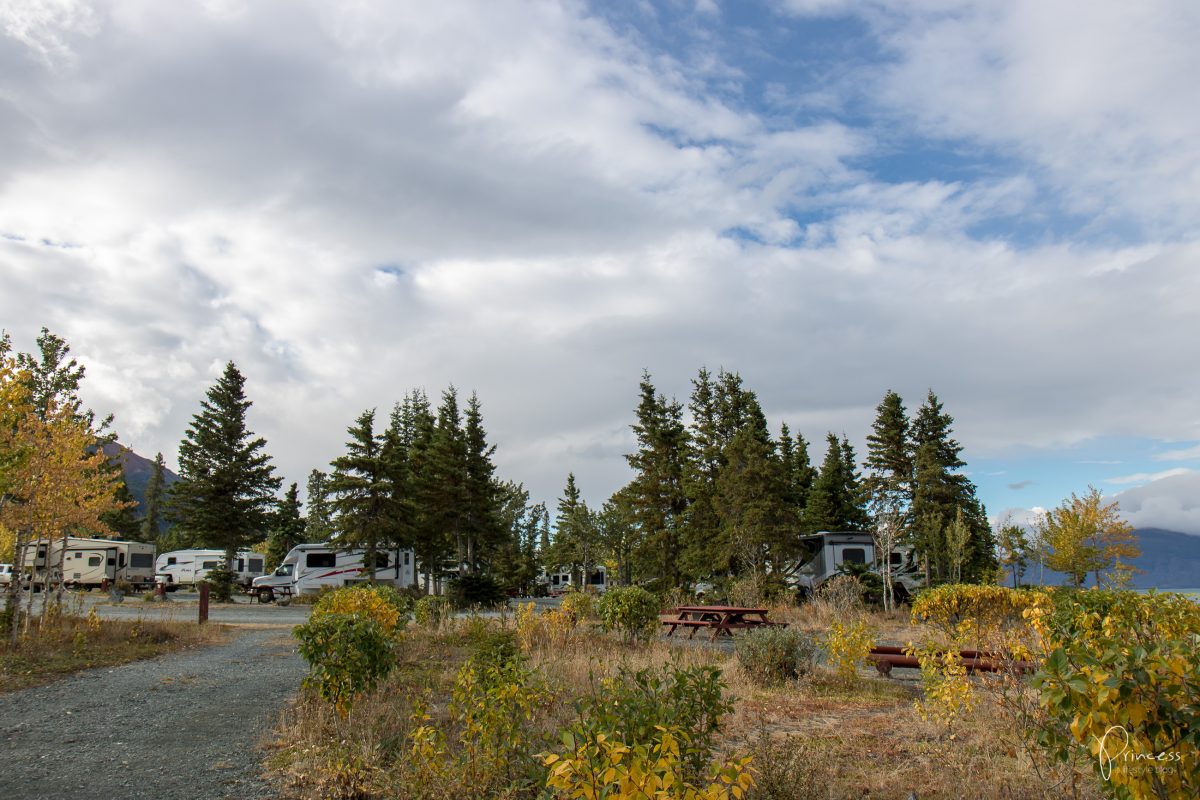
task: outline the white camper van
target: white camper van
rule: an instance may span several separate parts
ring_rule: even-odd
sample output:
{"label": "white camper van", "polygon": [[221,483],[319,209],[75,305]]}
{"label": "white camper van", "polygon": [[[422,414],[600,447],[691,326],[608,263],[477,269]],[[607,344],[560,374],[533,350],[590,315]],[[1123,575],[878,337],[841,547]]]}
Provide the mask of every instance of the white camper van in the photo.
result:
{"label": "white camper van", "polygon": [[[338,587],[362,582],[368,576],[364,564],[365,550],[340,550],[332,543],[301,544],[292,549],[273,573],[254,579],[252,588],[262,602],[270,602],[277,595],[285,596],[318,593],[322,586]],[[405,549],[378,550],[375,574],[376,581],[400,587],[412,586],[414,579],[414,560],[412,551]]]}
{"label": "white camper van", "polygon": [[115,540],[68,537],[66,541],[66,550],[63,554],[64,539],[58,538],[37,540],[26,545],[24,565],[35,590],[57,585],[60,579],[59,569],[62,564],[62,582],[69,586],[80,588],[100,587],[104,582],[128,581],[136,590],[153,586],[155,548],[153,544]]}
{"label": "white camper van", "polygon": [[596,565],[588,576],[580,575],[582,586],[577,585],[573,578],[572,569],[561,567],[550,573],[543,573],[539,580],[546,586],[550,596],[557,596],[573,589],[580,589],[600,594],[604,593],[609,585],[606,565]]}
{"label": "white camper van", "polygon": [[[845,563],[856,563],[872,565],[872,571],[879,572],[881,568],[871,533],[849,531],[841,532],[821,531],[813,535],[801,537],[799,541],[805,553],[789,572],[788,582],[802,595],[810,595],[826,581],[840,572]],[[892,572],[893,590],[897,599],[904,600],[923,585],[923,577],[912,549],[906,546],[896,546],[889,555]]]}
{"label": "white camper van", "polygon": [[[168,552],[158,556],[155,568],[155,580],[165,585],[167,591],[173,591],[181,587],[194,587],[206,578],[210,571],[221,567],[225,561],[225,551],[213,549],[187,549]],[[255,578],[262,575],[265,557],[259,553],[239,551],[232,564],[235,583],[245,587],[249,586]]]}

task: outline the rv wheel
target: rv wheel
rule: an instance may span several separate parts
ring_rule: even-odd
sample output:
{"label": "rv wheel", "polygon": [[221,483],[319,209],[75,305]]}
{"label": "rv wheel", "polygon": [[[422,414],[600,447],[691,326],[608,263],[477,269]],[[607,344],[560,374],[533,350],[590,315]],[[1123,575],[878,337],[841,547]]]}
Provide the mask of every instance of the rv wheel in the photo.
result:
{"label": "rv wheel", "polygon": [[269,588],[262,588],[258,590],[258,598],[261,603],[269,603],[273,601],[273,591]]}

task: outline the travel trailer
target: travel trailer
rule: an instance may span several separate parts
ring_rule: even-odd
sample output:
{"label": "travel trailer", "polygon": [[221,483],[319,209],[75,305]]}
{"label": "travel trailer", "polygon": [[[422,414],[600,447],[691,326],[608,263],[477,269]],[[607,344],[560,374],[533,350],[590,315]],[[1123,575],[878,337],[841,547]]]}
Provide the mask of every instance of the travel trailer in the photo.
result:
{"label": "travel trailer", "polygon": [[[564,593],[574,588],[579,589],[574,580],[570,569],[561,567],[551,573],[544,573],[539,580],[545,585],[552,596]],[[586,580],[581,580],[584,590],[603,594],[608,588],[607,568],[603,565],[596,565]]]}
{"label": "travel trailer", "polygon": [[[254,579],[252,589],[262,602],[270,602],[277,595],[287,596],[318,593],[323,586],[336,587],[364,582],[368,576],[364,563],[365,551],[339,549],[332,543],[301,544],[292,549],[273,573]],[[414,580],[414,564],[413,551],[406,549],[377,550],[375,576],[376,582],[402,587],[412,586]]]}
{"label": "travel trailer", "polygon": [[57,585],[60,579],[59,571],[60,559],[63,569],[62,582],[71,587],[92,588],[125,580],[136,589],[148,588],[154,584],[154,544],[115,540],[68,537],[66,541],[66,550],[64,555],[62,538],[36,540],[26,546],[24,557],[25,571],[35,590]]}
{"label": "travel trailer", "polygon": [[[165,585],[166,591],[173,591],[181,587],[194,587],[205,579],[210,571],[222,567],[225,562],[225,551],[214,549],[187,549],[168,552],[158,556],[155,568],[155,581]],[[236,555],[232,565],[235,583],[245,587],[250,586],[254,578],[262,576],[265,558],[262,554],[240,550]]]}
{"label": "travel trailer", "polygon": [[[844,564],[853,563],[872,565],[872,572],[881,572],[881,565],[877,560],[874,539],[870,533],[849,531],[841,532],[822,531],[813,535],[801,537],[800,542],[805,552],[789,572],[788,581],[801,595],[809,595],[831,578],[841,572]],[[911,548],[900,546],[893,549],[889,556],[892,570],[893,591],[898,600],[909,596],[924,583],[919,565]]]}

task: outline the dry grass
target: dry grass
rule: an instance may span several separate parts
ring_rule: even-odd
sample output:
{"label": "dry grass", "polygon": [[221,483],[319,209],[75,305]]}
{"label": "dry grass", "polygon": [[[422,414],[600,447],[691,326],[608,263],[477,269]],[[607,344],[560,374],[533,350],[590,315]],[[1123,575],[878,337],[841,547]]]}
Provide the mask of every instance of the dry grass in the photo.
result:
{"label": "dry grass", "polygon": [[[754,685],[728,650],[660,638],[646,646],[627,646],[585,623],[565,641],[529,654],[530,662],[556,697],[542,709],[534,726],[551,737],[574,719],[573,699],[593,690],[600,678],[626,668],[709,665],[720,668],[736,709],[725,721],[721,746],[725,752],[753,754],[760,781],[751,800],[884,797],[959,798],[967,790],[972,797],[1014,800],[1070,796],[1067,790],[1037,775],[1021,747],[1020,730],[994,705],[985,703],[950,729],[922,721],[913,705],[921,691],[912,671],[896,670],[901,680],[881,678],[866,669],[848,686],[824,670],[788,684],[767,688]],[[406,633],[402,664],[375,693],[357,703],[348,720],[339,720],[328,707],[304,693],[282,720],[269,766],[288,798],[437,796],[403,784],[415,700],[425,702],[435,723],[444,721],[454,677],[467,655],[468,626],[510,625],[511,621],[459,622],[436,632],[417,630]],[[777,607],[770,615],[820,635],[823,623],[865,615],[893,641],[919,638],[920,632],[908,626],[906,613],[887,615],[827,606]],[[1093,786],[1090,778],[1081,775],[1081,787]],[[1100,796],[1082,789],[1079,798]]]}
{"label": "dry grass", "polygon": [[201,626],[194,622],[119,620],[97,618],[89,624],[88,618],[76,616],[53,617],[43,626],[33,626],[29,632],[23,635],[15,649],[8,646],[7,641],[0,645],[0,693],[46,684],[63,676],[90,668],[111,666],[154,657],[189,647],[214,643],[224,638],[224,628],[212,624]]}

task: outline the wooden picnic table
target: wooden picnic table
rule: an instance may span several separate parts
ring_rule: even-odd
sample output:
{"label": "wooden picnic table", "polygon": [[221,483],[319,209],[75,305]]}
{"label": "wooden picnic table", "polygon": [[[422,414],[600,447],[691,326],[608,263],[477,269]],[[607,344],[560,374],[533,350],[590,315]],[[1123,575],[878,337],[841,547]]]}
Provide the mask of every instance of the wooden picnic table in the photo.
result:
{"label": "wooden picnic table", "polygon": [[746,607],[710,605],[703,606],[679,606],[674,613],[662,619],[662,624],[670,627],[665,635],[671,636],[679,626],[689,628],[689,639],[693,638],[697,630],[701,628],[711,629],[711,641],[715,641],[722,634],[732,636],[733,629],[749,629],[765,626],[787,626],[782,622],[773,622],[767,619],[769,609]]}

